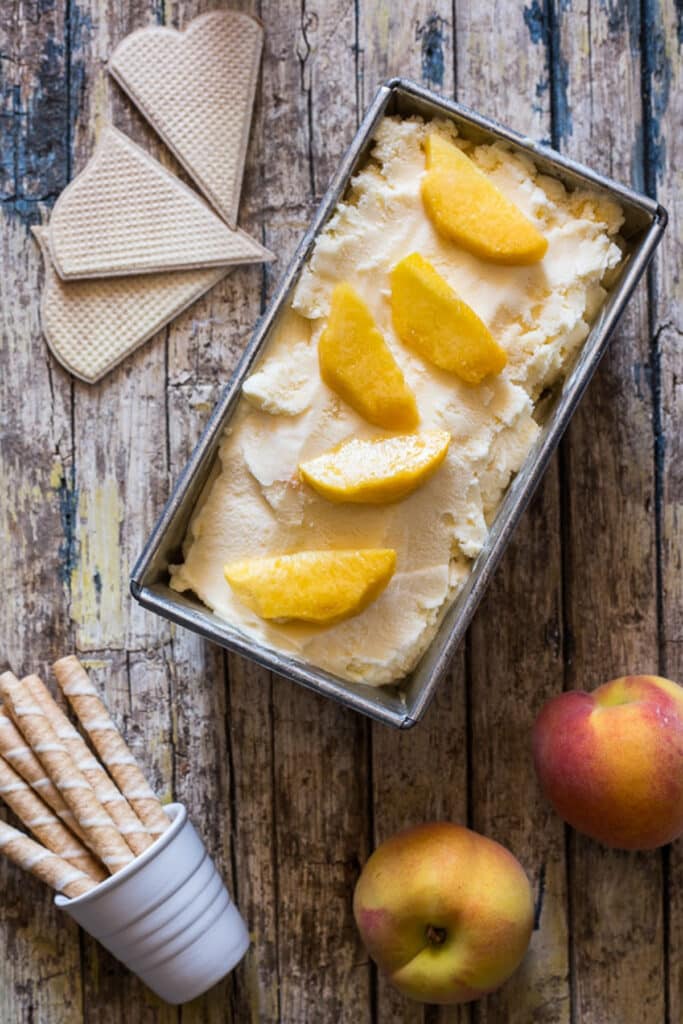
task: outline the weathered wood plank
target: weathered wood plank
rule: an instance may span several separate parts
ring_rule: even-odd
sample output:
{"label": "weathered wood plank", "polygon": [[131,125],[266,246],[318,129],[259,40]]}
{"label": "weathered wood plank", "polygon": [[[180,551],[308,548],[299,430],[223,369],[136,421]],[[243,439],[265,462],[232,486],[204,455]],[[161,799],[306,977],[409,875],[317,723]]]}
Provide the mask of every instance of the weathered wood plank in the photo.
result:
{"label": "weathered wood plank", "polygon": [[[541,799],[531,768],[529,750],[532,722],[542,702],[563,687],[561,610],[561,551],[558,459],[554,459],[542,487],[523,520],[470,632],[472,826],[506,845],[518,856],[530,877],[536,897],[536,920],[530,950],[521,968],[505,986],[478,1006],[476,1021],[565,1024],[570,1018],[566,875],[563,825]],[[485,5],[459,5],[456,29],[458,95],[477,109],[530,136],[541,139],[551,137],[550,26],[541,11],[530,21],[532,10],[504,1]],[[511,63],[510,52],[520,56]]]}
{"label": "weathered wood plank", "polygon": [[[645,4],[646,30],[646,91],[648,127],[645,137],[645,155],[648,169],[647,187],[667,209],[670,217],[667,234],[656,258],[650,284],[653,389],[658,406],[655,411],[656,513],[660,529],[659,580],[661,602],[660,637],[660,673],[683,684],[683,441],[683,283],[680,272],[683,261],[683,195],[681,172],[683,157],[683,22],[679,5],[667,0]],[[665,853],[666,887],[664,909],[668,930],[668,1024],[683,1020],[683,854],[679,840]]]}
{"label": "weathered wood plank", "polygon": [[[250,927],[253,942],[245,961],[235,973],[230,997],[235,1020],[267,1023],[280,1021],[277,946],[278,892],[274,854],[274,802],[272,778],[272,735],[271,680],[269,674],[231,655],[228,659],[227,738],[217,746],[214,758],[232,763],[234,816],[232,838],[235,866],[234,895]],[[258,267],[237,268],[169,330],[168,348],[169,396],[172,477],[176,477],[217,396],[243,350],[261,306],[264,272]],[[265,134],[271,99],[260,85],[241,203],[240,223],[257,237],[263,237],[263,209],[261,140]],[[220,992],[216,989],[203,1000],[221,1020]],[[213,658],[212,687],[220,689],[219,662]],[[180,13],[179,25],[198,12],[188,3]],[[188,722],[193,718],[190,691],[184,701]],[[261,13],[257,4],[238,5],[253,14]],[[272,200],[280,204],[275,190]],[[274,272],[282,270],[282,261]]]}
{"label": "weathered wood plank", "polygon": [[[277,869],[277,925],[280,1020],[289,1024],[327,1019],[359,1024],[369,1018],[368,975],[351,914],[351,891],[366,842],[364,723],[360,718],[279,679],[273,679],[273,753],[275,831],[274,838]],[[341,1],[310,10],[292,2],[269,3],[262,3],[262,16],[267,29],[262,81],[263,106],[268,118],[262,145],[262,200],[269,217],[264,224],[266,244],[286,261],[308,220],[315,199],[354,129],[355,97],[353,46],[355,31],[353,5]]]}
{"label": "weathered wood plank", "polygon": [[512,0],[495,0],[491,3],[475,7],[469,4],[456,4],[455,38],[456,42],[457,96],[463,102],[536,139],[550,139],[551,60],[548,19],[537,3],[524,8]]}
{"label": "weathered wood plank", "polygon": [[[222,658],[216,650],[178,631],[174,644],[192,645],[208,669],[205,680],[188,657],[186,682],[178,694],[178,712],[185,716],[189,730],[194,720],[194,698],[198,687],[207,710],[226,700],[224,720],[214,726],[214,749],[204,751],[209,777],[202,782],[208,800],[216,801],[216,814],[222,813],[224,822],[215,822],[215,836],[230,844],[235,873],[232,878],[233,894],[250,928],[252,947],[231,980],[207,995],[202,1001],[210,1018],[224,1019],[226,1001],[232,1006],[233,1020],[269,1023],[279,1021],[276,948],[277,894],[272,838],[274,827],[273,815],[271,681],[269,674],[235,657]],[[171,478],[176,479],[215,402],[243,350],[261,307],[264,273],[261,267],[236,268],[168,330],[168,398]],[[259,87],[240,210],[240,224],[256,237],[262,238],[260,160],[265,114]],[[184,4],[179,25],[197,13],[194,4]],[[222,782],[218,791],[218,775],[230,770],[230,793]],[[246,3],[239,7],[258,16],[258,4]],[[190,1020],[187,1007],[183,1009],[183,1020]]]}
{"label": "weathered wood plank", "polygon": [[[467,821],[467,751],[464,656],[461,651],[425,720],[407,735],[381,726],[372,726],[372,789],[374,797],[374,846],[411,824],[438,819]],[[451,96],[454,88],[452,8],[450,2],[416,3],[408,11],[390,3],[364,3],[360,3],[359,46],[359,94],[362,112],[382,79],[399,74],[409,76]],[[463,1024],[471,1018],[467,1008],[426,1007],[401,997],[381,975],[376,976],[376,1021],[394,1024],[415,1024],[419,1022]]]}
{"label": "weathered wood plank", "polygon": [[234,849],[236,872],[235,897],[250,929],[252,945],[244,962],[235,973],[234,1019],[245,1024],[277,1024],[280,1020],[278,923],[281,911],[275,840],[275,793],[273,781],[273,739],[272,680],[254,665],[236,656],[229,661],[229,733],[234,755],[235,832]]}
{"label": "weathered wood plank", "polygon": [[[42,282],[41,262],[28,228],[39,220],[42,204],[49,205],[65,183],[65,154],[69,131],[64,17],[61,9],[31,2],[4,11],[0,23],[0,182],[2,200],[0,254],[0,368],[0,530],[5,598],[0,604],[0,659],[18,671],[44,671],[53,654],[53,636],[69,636],[64,584],[73,554],[72,539],[70,381],[49,359],[40,333],[36,298]],[[3,913],[0,922],[0,1019],[12,1024],[44,1019],[62,1024],[82,1021],[82,994],[77,929],[54,909],[51,892],[4,861],[0,865]]]}
{"label": "weathered wood plank", "polygon": [[[170,654],[170,624],[144,611],[129,598],[128,581],[131,568],[153,524],[168,487],[164,344],[156,341],[141,348],[96,387],[74,382],[74,483],[76,516],[74,534],[77,554],[70,576],[69,611],[75,627],[76,651],[92,655],[99,664],[101,690],[161,795],[170,798],[174,773],[174,731],[171,717]],[[74,175],[88,162],[102,125],[110,119],[155,153],[162,151],[153,135],[107,77],[105,63],[115,44],[133,29],[156,20],[156,8],[145,0],[132,4],[111,5],[105,10],[96,3],[85,3],[70,12],[71,63],[84,68],[72,91],[72,108],[75,121],[69,167]],[[87,1017],[113,1023],[130,1019],[130,1006],[139,1007],[140,1019],[157,1022],[174,1020],[178,1013],[159,1001],[131,974],[106,955],[97,944],[85,939],[84,1008]]]}
{"label": "weathered wood plank", "polygon": [[406,8],[384,0],[377,3],[361,0],[359,32],[359,96],[362,102],[362,107],[366,106],[381,81],[392,76],[401,75],[415,79],[437,91],[452,95],[454,82],[453,47],[453,5],[445,0],[437,0],[431,3],[420,0]]}
{"label": "weathered wood plank", "polygon": [[[656,586],[652,414],[648,320],[645,287],[641,286],[631,302],[627,317],[571,426],[564,449],[566,471],[564,517],[566,619],[571,647],[566,676],[567,686],[591,689],[611,677],[657,667]],[[570,845],[571,925],[573,933],[574,1018],[587,1022],[630,1019],[636,1006],[639,1020],[654,1024],[665,1018],[661,859],[657,854],[633,855],[610,851],[571,832]],[[643,137],[639,9],[633,4],[609,4],[575,0],[559,10],[561,88],[566,84],[563,109],[570,115],[558,126],[563,149],[610,175],[642,185]]]}
{"label": "weathered wood plank", "polygon": [[[233,752],[229,739],[229,719],[225,656],[219,649],[180,629],[172,629],[169,668],[171,676],[174,739],[174,786],[177,797],[187,804],[235,899],[239,896],[233,870],[236,824],[233,818]],[[242,348],[249,326],[259,308],[261,273],[260,267],[238,268],[168,328],[166,340],[166,416],[168,436],[168,470],[171,484],[177,479]],[[237,980],[232,976],[180,1011],[180,1019],[187,1024],[231,1020]],[[167,22],[182,30],[191,19],[214,5],[194,2],[177,4],[167,12]],[[254,3],[230,4],[255,14]],[[234,1020],[244,1019],[235,1009]],[[252,915],[242,906],[249,923]]]}
{"label": "weathered wood plank", "polygon": [[[372,729],[372,758],[374,809],[374,846],[408,826],[427,821],[445,820],[466,823],[468,814],[467,770],[468,748],[464,659],[458,656],[449,675],[443,682],[424,720],[407,734],[378,725]],[[470,1019],[469,1007],[427,1007],[403,998],[380,975],[377,986],[377,1021],[395,1024],[466,1024]]]}
{"label": "weathered wood plank", "polygon": [[[185,804],[197,828],[202,835],[232,895],[236,898],[232,851],[235,826],[233,819],[232,772],[233,753],[228,738],[227,697],[225,683],[225,655],[217,646],[209,644],[188,631],[172,627],[166,669],[170,677],[169,698],[172,711],[173,743],[172,781],[175,799]],[[189,455],[214,401],[214,389],[211,385],[186,387],[178,385],[168,387],[169,461],[172,477],[177,476]],[[227,978],[203,997],[182,1008],[180,1018],[184,1024],[217,1023],[233,1019],[229,1013],[234,985],[233,978]],[[187,313],[175,328],[178,333],[189,330],[186,322],[193,314]]]}

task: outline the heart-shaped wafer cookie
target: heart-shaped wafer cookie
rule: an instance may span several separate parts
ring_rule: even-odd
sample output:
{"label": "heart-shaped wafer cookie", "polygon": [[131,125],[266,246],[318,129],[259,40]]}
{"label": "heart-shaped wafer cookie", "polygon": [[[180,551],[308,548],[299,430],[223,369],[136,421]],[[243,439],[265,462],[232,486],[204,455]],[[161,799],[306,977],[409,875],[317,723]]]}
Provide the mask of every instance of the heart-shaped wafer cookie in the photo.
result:
{"label": "heart-shaped wafer cookie", "polygon": [[214,206],[231,226],[235,227],[264,30],[256,20],[241,12],[228,10],[211,12],[194,19],[183,33],[167,28],[146,28],[134,32],[119,44],[109,61],[109,71],[141,111]]}
{"label": "heart-shaped wafer cookie", "polygon": [[120,131],[109,125],[105,129],[90,162],[60,196],[55,205],[49,227],[50,252],[57,273],[65,280],[195,269],[271,260],[273,255],[242,231],[230,229],[198,195]]}
{"label": "heart-shaped wafer cookie", "polygon": [[92,280],[62,281],[55,272],[50,255],[48,229],[35,227],[33,233],[40,245],[45,261],[45,278],[41,307],[42,330],[49,347],[59,362],[75,376],[88,383],[97,381],[202,295],[228,272],[228,267]]}

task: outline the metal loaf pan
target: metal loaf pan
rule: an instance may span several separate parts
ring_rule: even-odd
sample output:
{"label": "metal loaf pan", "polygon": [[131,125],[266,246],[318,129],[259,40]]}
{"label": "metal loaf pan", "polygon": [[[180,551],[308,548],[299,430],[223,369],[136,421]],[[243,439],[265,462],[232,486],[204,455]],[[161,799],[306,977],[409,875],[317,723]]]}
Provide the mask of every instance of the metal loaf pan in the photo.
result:
{"label": "metal loaf pan", "polygon": [[[408,729],[420,720],[463,637],[514,530],[608,344],[609,338],[665,229],[666,213],[655,201],[607,179],[556,152],[406,79],[391,79],[379,88],[332,182],[243,355],[134,568],[131,580],[132,595],[145,607],[277,673],[385,723]],[[461,135],[476,142],[502,141],[531,157],[540,170],[561,180],[570,188],[587,187],[609,194],[621,204],[626,218],[622,233],[628,244],[627,259],[567,379],[546,404],[542,430],[525,463],[509,487],[493,523],[486,545],[476,560],[465,587],[443,617],[438,632],[413,672],[398,684],[379,688],[351,683],[261,645],[222,620],[191,595],[174,593],[169,587],[167,565],[180,560],[180,550],[193,509],[212,472],[221,435],[238,402],[242,384],[268,344],[270,331],[288,300],[317,237],[343,195],[352,176],[366,160],[378,121],[387,114],[418,115],[452,119]]]}

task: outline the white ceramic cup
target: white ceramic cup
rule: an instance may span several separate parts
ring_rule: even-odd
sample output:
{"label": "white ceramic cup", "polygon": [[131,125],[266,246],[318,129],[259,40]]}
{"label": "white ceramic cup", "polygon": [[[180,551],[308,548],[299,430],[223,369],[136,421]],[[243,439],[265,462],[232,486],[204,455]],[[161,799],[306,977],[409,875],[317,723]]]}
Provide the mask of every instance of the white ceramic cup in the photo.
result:
{"label": "white ceramic cup", "polygon": [[172,1004],[188,1002],[204,992],[234,968],[247,951],[250,939],[245,924],[183,806],[174,804],[165,808],[172,823],[169,829],[129,865],[81,897],[70,899],[58,894],[54,901],[163,999]]}

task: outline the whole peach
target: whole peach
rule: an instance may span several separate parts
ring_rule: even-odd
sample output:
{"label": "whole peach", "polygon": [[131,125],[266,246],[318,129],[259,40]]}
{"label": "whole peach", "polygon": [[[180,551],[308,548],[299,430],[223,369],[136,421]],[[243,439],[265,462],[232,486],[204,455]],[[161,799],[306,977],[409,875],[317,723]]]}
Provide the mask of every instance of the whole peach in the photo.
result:
{"label": "whole peach", "polygon": [[354,893],[354,915],[369,954],[400,992],[422,1002],[447,1004],[471,1001],[497,988],[515,971],[527,948],[533,924],[533,901],[529,882],[517,859],[505,847],[465,827],[443,822],[421,825],[405,830],[380,845],[366,862]]}
{"label": "whole peach", "polygon": [[664,845],[683,833],[683,687],[662,677],[641,675],[618,678],[599,687],[592,693],[573,691],[562,693],[548,701],[538,714],[533,731],[533,752],[535,767],[543,792],[561,817],[579,831],[615,848],[648,850]]}

